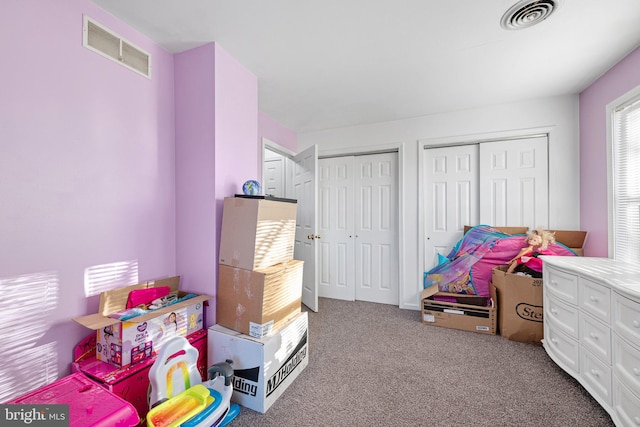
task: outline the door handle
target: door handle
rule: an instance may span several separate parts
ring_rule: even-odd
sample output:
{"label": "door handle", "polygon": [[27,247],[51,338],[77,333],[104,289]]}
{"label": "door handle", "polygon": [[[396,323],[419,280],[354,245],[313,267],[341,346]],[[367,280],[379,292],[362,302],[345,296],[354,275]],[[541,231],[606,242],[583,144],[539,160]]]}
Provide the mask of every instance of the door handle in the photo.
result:
{"label": "door handle", "polygon": [[316,239],[320,239],[321,237],[322,236],[318,235],[311,234],[307,236],[307,239],[312,240]]}

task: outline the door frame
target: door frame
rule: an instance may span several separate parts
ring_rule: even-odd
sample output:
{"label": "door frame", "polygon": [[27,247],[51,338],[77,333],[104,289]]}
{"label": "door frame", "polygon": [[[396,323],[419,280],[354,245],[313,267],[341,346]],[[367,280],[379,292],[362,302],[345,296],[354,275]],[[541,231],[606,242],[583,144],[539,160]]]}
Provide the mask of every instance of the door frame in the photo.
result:
{"label": "door frame", "polygon": [[404,296],[404,288],[402,284],[405,283],[406,271],[405,266],[410,265],[405,259],[405,236],[403,232],[405,229],[404,223],[405,203],[405,178],[406,151],[403,143],[391,143],[386,144],[371,146],[365,149],[362,147],[345,147],[338,149],[322,149],[321,145],[318,146],[318,159],[332,157],[351,156],[375,154],[393,152],[397,152],[398,208],[398,222],[397,226],[398,246],[398,302],[399,308],[413,308],[403,306]]}
{"label": "door frame", "polygon": [[[555,126],[547,126],[534,128],[463,135],[440,138],[426,138],[418,140],[418,228],[419,242],[425,237],[425,227],[423,219],[425,214],[424,209],[424,178],[425,168],[423,150],[430,148],[450,147],[458,145],[464,145],[487,142],[493,142],[503,140],[514,140],[534,137],[543,135],[547,137],[548,153],[550,152],[550,147],[556,140]],[[419,279],[416,285],[418,294],[422,292],[423,288],[424,262],[425,256],[424,249],[424,245],[418,244],[418,267],[417,276]]]}

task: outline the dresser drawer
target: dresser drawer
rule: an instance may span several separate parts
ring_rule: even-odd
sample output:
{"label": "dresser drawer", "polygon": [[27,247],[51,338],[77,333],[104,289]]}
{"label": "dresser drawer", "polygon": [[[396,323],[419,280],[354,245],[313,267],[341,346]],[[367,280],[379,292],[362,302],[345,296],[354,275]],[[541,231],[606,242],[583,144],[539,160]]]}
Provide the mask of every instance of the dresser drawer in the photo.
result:
{"label": "dresser drawer", "polygon": [[625,297],[613,291],[612,318],[613,330],[615,331],[630,342],[635,343],[640,343],[640,301],[635,301]]}
{"label": "dresser drawer", "polygon": [[640,426],[640,398],[627,388],[614,376],[613,385],[613,406],[621,425],[628,426]]}
{"label": "dresser drawer", "polygon": [[614,372],[619,379],[640,397],[640,350],[636,349],[619,337],[614,332],[613,337],[613,368]]}
{"label": "dresser drawer", "polygon": [[580,277],[579,282],[579,303],[580,307],[590,314],[608,324],[611,322],[611,290],[607,287],[586,279]]}
{"label": "dresser drawer", "polygon": [[544,319],[553,325],[555,328],[564,332],[573,338],[578,339],[579,335],[578,332],[579,318],[577,308],[562,302],[557,298],[545,294],[544,299]]}
{"label": "dresser drawer", "polygon": [[545,276],[544,280],[545,284],[545,291],[549,291],[554,295],[572,304],[577,305],[578,303],[578,277],[572,274],[566,273],[553,267],[548,267],[545,271]]}
{"label": "dresser drawer", "polygon": [[590,390],[608,405],[611,405],[612,401],[612,379],[611,368],[594,355],[585,349],[581,349],[580,354],[580,365],[581,377],[588,385]]}
{"label": "dresser drawer", "polygon": [[578,342],[551,326],[545,320],[545,337],[543,343],[545,349],[552,359],[567,372],[576,377],[579,372],[579,347]]}
{"label": "dresser drawer", "polygon": [[603,361],[609,365],[611,364],[611,351],[612,347],[611,340],[611,330],[609,326],[605,325],[586,314],[580,312],[580,339],[581,345],[588,349]]}

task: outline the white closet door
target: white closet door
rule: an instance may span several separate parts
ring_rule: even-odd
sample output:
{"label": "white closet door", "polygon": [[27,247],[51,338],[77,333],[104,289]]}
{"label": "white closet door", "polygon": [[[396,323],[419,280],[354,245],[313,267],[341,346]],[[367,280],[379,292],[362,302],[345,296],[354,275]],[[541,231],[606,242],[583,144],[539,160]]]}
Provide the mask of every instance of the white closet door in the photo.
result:
{"label": "white closet door", "polygon": [[478,225],[478,185],[479,180],[478,155],[478,144],[435,148],[425,148],[423,155],[424,203],[423,210],[425,214],[424,223],[424,266],[426,272],[437,265],[438,253],[446,256],[455,244],[462,236],[465,225]]}
{"label": "white closet door", "polygon": [[319,167],[318,179],[319,191],[318,205],[319,209],[319,233],[321,237],[317,242],[319,246],[318,293],[320,297],[354,301],[355,297],[355,268],[353,260],[354,254],[354,183],[353,170],[354,156],[332,158],[319,159],[318,163]]}
{"label": "white closet door", "polygon": [[548,169],[547,136],[535,137],[484,143],[480,144],[480,223],[496,226],[526,226],[533,229],[539,226],[548,227],[549,212],[548,195]]}
{"label": "white closet door", "polygon": [[319,296],[347,300],[361,300],[395,305],[399,305],[398,208],[397,153],[385,153],[375,155],[353,156],[319,159],[319,217],[321,239],[319,239]]}
{"label": "white closet door", "polygon": [[398,266],[398,235],[397,153],[387,153],[385,154],[369,155],[356,157],[355,166],[355,231],[356,300],[375,302],[398,305],[399,301]]}

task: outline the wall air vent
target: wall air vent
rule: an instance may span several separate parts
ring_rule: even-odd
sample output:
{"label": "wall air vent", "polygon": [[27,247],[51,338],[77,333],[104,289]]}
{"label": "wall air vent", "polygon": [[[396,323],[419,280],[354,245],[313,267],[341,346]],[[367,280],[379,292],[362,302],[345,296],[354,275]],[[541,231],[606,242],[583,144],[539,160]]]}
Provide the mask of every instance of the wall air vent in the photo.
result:
{"label": "wall air vent", "polygon": [[85,15],[83,29],[83,46],[105,57],[117,62],[134,71],[150,79],[151,67],[151,56],[147,53],[86,16]]}

